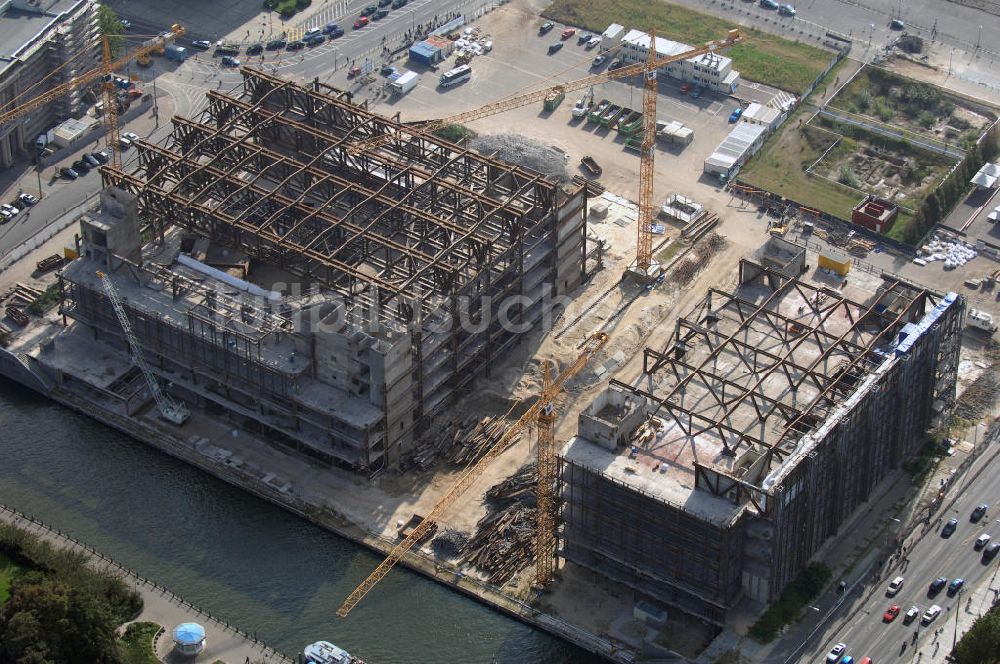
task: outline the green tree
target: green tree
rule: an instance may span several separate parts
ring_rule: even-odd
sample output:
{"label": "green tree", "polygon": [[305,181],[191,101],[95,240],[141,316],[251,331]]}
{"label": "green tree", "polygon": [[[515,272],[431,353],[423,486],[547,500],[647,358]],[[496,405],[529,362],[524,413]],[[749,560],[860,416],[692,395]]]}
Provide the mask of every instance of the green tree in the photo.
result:
{"label": "green tree", "polygon": [[993,607],[988,613],[975,621],[973,625],[957,644],[954,652],[955,662],[959,664],[995,664],[1000,661],[1000,605]]}
{"label": "green tree", "polygon": [[118,664],[120,660],[115,629],[117,625],[110,606],[100,598],[77,588],[32,574],[16,583],[11,596],[0,612],[0,662],[15,664],[27,662],[87,662],[95,664]]}
{"label": "green tree", "polygon": [[98,23],[101,34],[108,38],[112,57],[116,57],[123,51],[125,44],[125,40],[122,36],[124,29],[115,11],[106,5],[102,4],[98,6]]}

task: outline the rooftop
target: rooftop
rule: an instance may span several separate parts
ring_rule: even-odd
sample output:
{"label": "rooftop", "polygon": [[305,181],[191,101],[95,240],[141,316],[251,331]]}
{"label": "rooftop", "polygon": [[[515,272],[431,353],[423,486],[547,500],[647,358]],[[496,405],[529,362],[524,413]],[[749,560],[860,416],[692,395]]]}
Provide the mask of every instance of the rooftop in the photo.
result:
{"label": "rooftop", "polygon": [[943,297],[906,283],[855,272],[845,286],[817,269],[809,276],[791,280],[767,268],[744,260],[741,264],[742,286],[730,293],[712,288],[687,316],[681,317],[669,338],[653,339],[644,352],[644,371],[633,385],[611,380],[611,387],[647,399],[646,417],[623,450],[611,451],[578,437],[565,450],[576,460],[667,502],[706,511],[709,516],[735,509],[728,501],[702,503],[694,489],[699,466],[767,489],[769,475],[794,465],[803,448],[822,438],[830,423],[843,417],[929,326],[955,298],[954,293]]}
{"label": "rooftop", "polygon": [[[656,54],[661,57],[667,57],[680,54],[692,50],[692,46],[660,37],[656,37]],[[713,69],[723,69],[731,63],[731,59],[717,53],[706,53],[687,60],[690,62]],[[650,34],[637,29],[631,29],[622,39],[622,43],[631,44],[648,51],[650,42]]]}
{"label": "rooftop", "polygon": [[79,4],[86,4],[90,0],[38,0],[38,4],[32,5],[22,2],[17,3],[17,8],[11,2],[0,15],[0,61],[8,62],[20,57],[33,40],[49,26],[61,22],[61,15],[70,11]]}

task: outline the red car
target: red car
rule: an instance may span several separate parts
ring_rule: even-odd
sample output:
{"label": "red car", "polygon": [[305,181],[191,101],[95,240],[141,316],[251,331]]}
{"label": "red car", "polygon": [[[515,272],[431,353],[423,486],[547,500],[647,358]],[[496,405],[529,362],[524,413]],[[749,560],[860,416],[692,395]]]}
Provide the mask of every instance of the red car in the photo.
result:
{"label": "red car", "polygon": [[349,70],[347,76],[349,78],[353,78],[361,73],[361,67],[354,64]]}
{"label": "red car", "polygon": [[561,40],[567,40],[575,34],[576,30],[572,28],[566,28],[561,34]]}
{"label": "red car", "polygon": [[883,616],[884,622],[891,622],[899,615],[900,611],[900,607],[897,605],[891,605],[886,611]]}
{"label": "red car", "polygon": [[680,86],[680,90],[681,94],[685,94],[689,93],[692,88],[692,85],[688,83],[685,83]]}
{"label": "red car", "polygon": [[352,28],[356,30],[364,27],[368,25],[370,21],[368,17],[364,16],[360,16],[354,23]]}

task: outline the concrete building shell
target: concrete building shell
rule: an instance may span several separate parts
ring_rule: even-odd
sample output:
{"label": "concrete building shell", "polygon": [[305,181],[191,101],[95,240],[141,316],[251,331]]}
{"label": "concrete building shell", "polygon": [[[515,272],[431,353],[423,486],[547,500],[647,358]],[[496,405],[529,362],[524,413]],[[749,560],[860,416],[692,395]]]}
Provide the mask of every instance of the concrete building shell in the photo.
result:
{"label": "concrete building shell", "polygon": [[691,313],[677,321],[674,334],[659,347],[645,349],[643,373],[634,386],[612,380],[609,391],[580,414],[579,432],[561,451],[562,555],[633,589],[638,598],[650,598],[720,625],[740,598],[772,602],[829,537],[837,536],[850,514],[870,497],[879,481],[920,447],[932,422],[953,399],[965,301],[953,293],[937,294],[886,275],[870,292],[852,284],[836,291],[745,260],[740,265],[740,285],[734,294],[711,289]]}
{"label": "concrete building shell", "polygon": [[[7,111],[44,92],[98,66],[100,61],[99,31],[97,17],[97,3],[93,0],[13,0],[0,3],[0,105]],[[86,99],[87,89],[78,89],[68,93],[0,128],[0,168],[8,168],[20,157],[33,154],[37,136],[44,133],[62,120],[81,116],[92,99]]]}
{"label": "concrete building shell", "polygon": [[[400,463],[430,419],[448,406],[542,320],[547,298],[575,288],[582,280],[585,191],[577,185],[566,191],[540,174],[483,156],[367,111],[333,88],[297,85],[255,70],[243,69],[244,87],[235,94],[210,93],[208,106],[199,119],[173,118],[173,132],[163,146],[138,141],[135,172],[103,169],[106,212],[83,221],[82,258],[63,270],[63,312],[102,341],[123,350],[124,338],[95,272],[109,272],[124,300],[147,357],[184,401],[223,409],[228,417],[304,454],[369,473]],[[184,253],[188,244],[204,240],[251,259],[248,279],[221,276]],[[62,380],[72,379],[72,368],[58,358],[59,339],[52,352],[39,358]],[[364,151],[347,150],[353,142],[392,132],[395,142]],[[155,241],[139,251],[138,233]],[[104,392],[117,376],[96,385]]]}

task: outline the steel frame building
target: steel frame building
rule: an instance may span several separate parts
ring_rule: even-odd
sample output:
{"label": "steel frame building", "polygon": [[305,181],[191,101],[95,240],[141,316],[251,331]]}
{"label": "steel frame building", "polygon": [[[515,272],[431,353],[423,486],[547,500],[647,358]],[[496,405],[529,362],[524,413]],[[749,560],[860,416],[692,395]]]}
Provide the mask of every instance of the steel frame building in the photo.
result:
{"label": "steel frame building", "polygon": [[[581,282],[585,250],[585,189],[575,185],[569,190],[535,172],[470,151],[409,126],[404,126],[352,103],[346,93],[315,83],[307,87],[244,67],[242,87],[231,93],[208,92],[208,106],[198,118],[173,117],[173,132],[163,145],[137,142],[137,166],[130,172],[102,169],[105,184],[127,206],[134,203],[143,238],[156,240],[151,246],[168,246],[182,232],[243,253],[302,285],[301,295],[272,302],[256,303],[268,312],[242,315],[240,299],[224,295],[190,297],[193,288],[166,288],[172,279],[135,258],[115,261],[115,280],[128,303],[145,302],[143,287],[157,281],[162,304],[135,311],[143,345],[186,399],[209,399],[226,408],[239,408],[271,434],[305,453],[368,472],[397,464],[428,420],[448,406],[472,380],[483,374],[541,319],[549,297],[574,288]],[[105,299],[90,274],[94,265],[71,267],[64,274],[65,313],[121,342]],[[319,331],[291,324],[306,308],[345,312],[339,329]],[[83,234],[98,239],[82,251],[86,260],[103,262],[109,227],[97,224]],[[305,398],[314,391],[333,389],[348,400],[329,413]],[[359,398],[380,411],[378,421],[352,422],[350,400]],[[226,287],[172,264],[167,271],[225,293]],[[359,150],[358,142],[390,132],[407,139]],[[225,368],[235,339],[241,362],[258,368],[234,373]],[[268,352],[288,342],[293,361],[269,361]]]}
{"label": "steel frame building", "polygon": [[929,426],[954,398],[964,300],[952,293],[943,296],[886,275],[863,302],[849,294],[744,260],[740,266],[740,287],[733,294],[712,288],[691,313],[677,320],[673,334],[658,348],[645,348],[641,379],[633,385],[614,380],[608,392],[580,415],[580,434],[561,451],[563,555],[649,596],[718,624],[741,597],[771,602],[884,478],[923,443]]}

